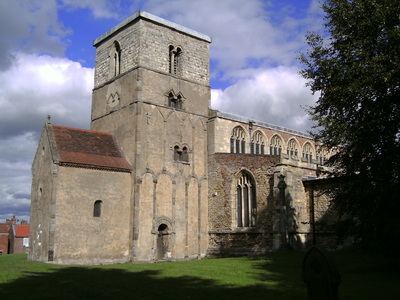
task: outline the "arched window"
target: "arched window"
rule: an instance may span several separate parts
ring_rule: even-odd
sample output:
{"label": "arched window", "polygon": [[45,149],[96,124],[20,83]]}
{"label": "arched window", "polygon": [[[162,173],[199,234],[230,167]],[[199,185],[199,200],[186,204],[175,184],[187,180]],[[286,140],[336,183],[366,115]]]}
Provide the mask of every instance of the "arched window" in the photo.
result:
{"label": "arched window", "polygon": [[250,145],[251,150],[251,154],[265,154],[265,144],[263,135],[260,131],[256,131],[253,135],[252,141]]}
{"label": "arched window", "polygon": [[101,215],[102,201],[100,200],[96,200],[94,203],[93,213],[93,217],[100,217]]}
{"label": "arched window", "polygon": [[298,155],[298,149],[299,149],[297,141],[293,138],[289,140],[287,150],[287,154],[291,156],[292,157],[297,157]]}
{"label": "arched window", "polygon": [[313,158],[313,149],[312,145],[308,142],[306,142],[303,147],[303,151],[302,156],[307,162],[307,163],[311,163]]}
{"label": "arched window", "polygon": [[257,213],[256,205],[256,201],[255,184],[250,175],[246,173],[242,173],[237,182],[236,192],[237,214],[237,227],[254,227],[256,223],[256,211]]}
{"label": "arched window", "polygon": [[178,146],[175,146],[174,149],[174,161],[177,162],[189,162],[189,156],[188,147],[184,146],[182,148]]}
{"label": "arched window", "polygon": [[119,75],[121,71],[121,48],[120,44],[116,41],[114,41],[112,49],[110,54],[111,58],[111,77],[114,77]]}
{"label": "arched window", "polygon": [[321,146],[318,149],[316,156],[317,162],[320,165],[324,165],[327,159],[328,155],[328,150]]}
{"label": "arched window", "polygon": [[178,109],[182,109],[183,107],[183,101],[181,93],[176,96],[171,92],[168,96],[168,106],[172,108]]}
{"label": "arched window", "polygon": [[270,155],[281,155],[282,147],[282,140],[278,135],[274,135],[271,139],[270,148]]}
{"label": "arched window", "polygon": [[171,45],[169,47],[169,73],[171,74],[178,75],[180,71],[181,65],[182,48],[178,47],[173,47],[175,46]]}
{"label": "arched window", "polygon": [[230,141],[231,154],[232,153],[245,153],[245,144],[246,146],[245,137],[245,133],[242,127],[238,126],[233,129],[232,134]]}

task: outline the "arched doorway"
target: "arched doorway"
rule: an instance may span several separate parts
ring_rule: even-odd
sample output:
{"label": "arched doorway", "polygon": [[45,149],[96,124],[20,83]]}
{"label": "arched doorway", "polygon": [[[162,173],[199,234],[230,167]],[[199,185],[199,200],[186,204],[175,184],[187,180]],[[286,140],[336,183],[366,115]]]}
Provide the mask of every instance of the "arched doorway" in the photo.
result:
{"label": "arched doorway", "polygon": [[171,255],[169,250],[170,246],[170,237],[168,225],[167,225],[163,223],[158,226],[157,232],[158,230],[157,237],[157,254],[156,256],[157,260],[164,260],[170,258]]}

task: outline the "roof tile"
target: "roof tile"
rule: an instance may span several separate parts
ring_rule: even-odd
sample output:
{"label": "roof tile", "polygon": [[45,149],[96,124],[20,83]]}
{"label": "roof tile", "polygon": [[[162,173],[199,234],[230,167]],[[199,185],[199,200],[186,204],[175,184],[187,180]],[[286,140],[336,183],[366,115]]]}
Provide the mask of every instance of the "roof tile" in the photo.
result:
{"label": "roof tile", "polygon": [[59,153],[59,159],[60,165],[87,168],[94,168],[118,171],[129,172],[133,169],[131,167],[124,157],[115,139],[112,134],[103,132],[65,127],[52,125]]}

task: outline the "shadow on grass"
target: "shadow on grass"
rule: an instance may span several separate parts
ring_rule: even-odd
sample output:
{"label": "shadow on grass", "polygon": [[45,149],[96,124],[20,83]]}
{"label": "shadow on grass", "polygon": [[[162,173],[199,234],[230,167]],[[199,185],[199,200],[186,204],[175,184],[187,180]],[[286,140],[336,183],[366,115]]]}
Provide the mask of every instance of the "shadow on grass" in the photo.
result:
{"label": "shadow on grass", "polygon": [[271,287],[262,284],[240,287],[236,286],[222,285],[213,280],[189,276],[177,277],[162,277],[162,271],[154,270],[149,270],[138,272],[132,272],[120,269],[87,268],[83,267],[50,268],[50,272],[25,272],[23,276],[11,282],[0,284],[0,299],[128,299],[289,299],[281,296],[282,290],[275,286]]}

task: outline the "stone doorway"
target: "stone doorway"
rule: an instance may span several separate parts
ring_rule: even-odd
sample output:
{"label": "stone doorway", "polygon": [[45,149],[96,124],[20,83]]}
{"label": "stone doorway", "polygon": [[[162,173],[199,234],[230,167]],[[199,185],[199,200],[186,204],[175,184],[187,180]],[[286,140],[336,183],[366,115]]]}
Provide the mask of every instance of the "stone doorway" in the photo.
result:
{"label": "stone doorway", "polygon": [[157,232],[158,230],[157,237],[157,257],[156,255],[157,260],[166,260],[170,258],[171,258],[170,245],[170,235],[168,225],[167,225],[163,223],[158,226]]}

